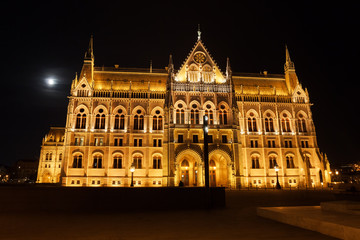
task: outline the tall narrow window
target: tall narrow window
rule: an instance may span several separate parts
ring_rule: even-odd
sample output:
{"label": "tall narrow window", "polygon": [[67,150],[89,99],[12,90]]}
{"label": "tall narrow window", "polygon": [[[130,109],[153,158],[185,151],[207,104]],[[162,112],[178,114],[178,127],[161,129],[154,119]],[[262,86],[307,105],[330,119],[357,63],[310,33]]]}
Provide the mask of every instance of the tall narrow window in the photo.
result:
{"label": "tall narrow window", "polygon": [[225,105],[221,105],[220,107],[219,114],[219,124],[227,125],[228,123],[228,113],[226,109]]}
{"label": "tall narrow window", "polygon": [[196,109],[195,112],[195,124],[199,124],[200,123],[199,120],[199,110]]}
{"label": "tall narrow window", "polygon": [[83,129],[87,128],[86,127],[86,117],[87,119],[86,114],[82,114],[81,120],[81,124],[80,128]]}
{"label": "tall narrow window", "polygon": [[287,114],[283,114],[283,118],[281,120],[282,131],[285,132],[291,132],[290,125],[290,120],[287,116]]}
{"label": "tall narrow window", "polygon": [[124,129],[125,121],[125,117],[123,113],[123,111],[124,110],[120,109],[116,112],[119,113],[115,115],[114,128],[115,129]]}
{"label": "tall narrow window", "polygon": [[160,114],[160,110],[156,110],[155,113],[156,115],[153,116],[153,128],[151,129],[156,130],[161,130],[163,129],[162,116]]}
{"label": "tall narrow window", "polygon": [[295,168],[294,161],[292,156],[286,156],[286,160],[287,168]]}
{"label": "tall narrow window", "polygon": [[190,120],[191,124],[195,124],[195,112],[192,108],[191,113],[191,122]]}
{"label": "tall narrow window", "polygon": [[158,120],[157,116],[153,116],[153,130],[158,130]]}
{"label": "tall narrow window", "polygon": [[153,157],[153,169],[159,169],[163,168],[161,166],[161,157],[157,156]]}
{"label": "tall narrow window", "polygon": [[113,168],[122,168],[122,156],[115,156],[113,159]]}
{"label": "tall narrow window", "polygon": [[115,116],[114,129],[120,129],[120,116],[118,114],[116,115]]}
{"label": "tall narrow window", "polygon": [[266,118],[265,119],[265,126],[266,132],[274,132],[274,127],[273,118],[268,117]]}
{"label": "tall narrow window", "polygon": [[177,124],[181,124],[181,120],[180,111],[178,108],[176,111],[176,122]]}
{"label": "tall narrow window", "polygon": [[180,124],[185,124],[185,112],[182,108],[180,111]]}
{"label": "tall narrow window", "polygon": [[135,115],[134,118],[134,130],[138,130],[139,125],[138,124],[138,117],[139,119],[138,115]]}
{"label": "tall narrow window", "polygon": [[269,159],[269,168],[271,169],[275,167],[276,165],[277,167],[276,157],[274,156],[270,156]]}
{"label": "tall narrow window", "polygon": [[136,169],[141,169],[142,167],[142,156],[134,156],[133,158],[133,162]]}
{"label": "tall narrow window", "polygon": [[251,132],[257,132],[257,127],[256,118],[254,117],[249,117],[248,120],[248,130]]}
{"label": "tall narrow window", "polygon": [[[95,129],[104,129],[105,127],[105,114],[97,114],[95,120]],[[102,110],[101,108],[100,110]]]}
{"label": "tall narrow window", "polygon": [[81,114],[79,114],[81,113],[77,114],[75,128],[80,128],[81,124]]}
{"label": "tall narrow window", "polygon": [[82,168],[82,155],[75,155],[73,158],[73,163],[72,167],[75,168]]}
{"label": "tall narrow window", "polygon": [[302,114],[300,114],[299,117],[298,121],[297,119],[298,131],[301,132],[307,132],[306,124],[306,120],[304,119]]}
{"label": "tall narrow window", "polygon": [[95,155],[93,159],[93,168],[102,168],[102,156],[100,155]]}
{"label": "tall narrow window", "polygon": [[259,158],[257,156],[253,156],[252,159],[252,168],[255,169],[259,169],[260,167],[259,162]]}
{"label": "tall narrow window", "polygon": [[122,114],[120,117],[120,129],[124,129],[125,125],[125,116]]}
{"label": "tall narrow window", "polygon": [[141,115],[139,117],[139,130],[144,130],[144,117],[145,116]]}

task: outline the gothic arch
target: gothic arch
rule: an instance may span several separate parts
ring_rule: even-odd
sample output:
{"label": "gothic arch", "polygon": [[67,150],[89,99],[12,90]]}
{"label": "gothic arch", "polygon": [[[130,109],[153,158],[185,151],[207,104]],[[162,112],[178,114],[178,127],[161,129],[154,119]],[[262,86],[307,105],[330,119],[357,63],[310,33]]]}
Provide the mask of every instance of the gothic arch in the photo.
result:
{"label": "gothic arch", "polygon": [[280,118],[284,118],[284,114],[288,115],[286,117],[286,118],[290,118],[291,119],[292,118],[292,114],[287,110],[283,110],[282,112],[281,110],[280,117]]}
{"label": "gothic arch", "polygon": [[136,115],[137,114],[137,110],[141,110],[142,113],[140,114],[145,114],[146,112],[144,108],[145,107],[140,106],[142,105],[137,105],[137,106],[133,108],[132,113],[132,115]]}
{"label": "gothic arch", "polygon": [[304,116],[301,118],[308,119],[308,114],[306,114],[303,110],[299,110],[296,114],[296,117],[299,118],[300,118],[300,114]]}
{"label": "gothic arch", "polygon": [[93,112],[96,113],[98,113],[100,109],[103,109],[104,113],[103,111],[104,114],[108,114],[108,110],[106,106],[104,104],[100,104],[97,106],[96,107]]}
{"label": "gothic arch", "polygon": [[80,113],[80,109],[84,109],[84,112],[83,113],[87,114],[89,113],[89,109],[87,105],[83,103],[79,105],[75,108],[74,113],[77,114],[75,113]]}
{"label": "gothic arch", "polygon": [[194,150],[195,149],[188,148],[186,149],[184,149],[176,154],[175,159],[176,159],[175,163],[177,164],[181,164],[180,163],[179,161],[185,157],[187,155],[189,155],[195,158],[199,162],[203,160],[202,156],[199,152]]}
{"label": "gothic arch", "polygon": [[113,111],[114,116],[115,115],[118,114],[118,110],[122,109],[120,110],[124,111],[120,114],[125,114],[126,116],[127,112],[127,111],[125,107],[121,105],[119,105],[115,107]]}
{"label": "gothic arch", "polygon": [[269,109],[268,109],[263,112],[263,116],[264,118],[269,116],[267,116],[269,112],[271,118],[275,118],[276,116],[273,110]]}
{"label": "gothic arch", "polygon": [[160,115],[163,115],[164,114],[163,109],[163,108],[159,106],[155,106],[157,107],[154,107],[151,111],[150,115],[156,115],[156,110],[159,110],[160,111]]}
{"label": "gothic arch", "polygon": [[[181,109],[186,109],[187,107],[187,103],[186,105],[185,101],[181,100],[177,100],[175,104],[174,105],[177,110],[178,108]],[[177,106],[180,104],[184,105],[180,108]]]}
{"label": "gothic arch", "polygon": [[200,109],[201,107],[200,108],[201,104],[196,100],[194,100],[190,102],[189,106],[192,110],[193,108],[194,103],[196,105],[197,105],[196,109]]}
{"label": "gothic arch", "polygon": [[215,110],[216,108],[215,104],[211,101],[210,100],[206,101],[203,105],[203,109],[207,110],[207,108],[208,110],[207,105],[211,105],[210,111],[211,110]]}
{"label": "gothic arch", "polygon": [[258,112],[254,109],[250,109],[246,112],[246,116],[247,118],[250,117],[251,113],[255,116],[252,117],[258,118],[259,116]]}

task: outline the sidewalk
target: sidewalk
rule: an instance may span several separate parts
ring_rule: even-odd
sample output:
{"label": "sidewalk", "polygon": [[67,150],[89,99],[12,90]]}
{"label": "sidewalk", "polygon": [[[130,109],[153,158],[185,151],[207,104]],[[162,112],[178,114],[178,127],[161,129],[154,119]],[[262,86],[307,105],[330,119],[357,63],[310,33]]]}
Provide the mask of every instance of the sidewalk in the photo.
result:
{"label": "sidewalk", "polygon": [[[60,213],[51,213],[27,214],[17,213],[5,215],[0,214],[0,233],[1,239],[87,239],[105,240],[160,239],[294,239],[335,239],[315,232],[306,230],[256,216],[256,207],[261,206],[265,207],[274,206],[317,205],[321,202],[334,200],[333,194],[328,191],[313,191],[309,192],[301,191],[226,191],[227,208],[219,210],[166,211],[126,213],[116,212],[104,214],[98,213],[66,214]],[[96,203],[96,199],[89,199],[89,201]]]}

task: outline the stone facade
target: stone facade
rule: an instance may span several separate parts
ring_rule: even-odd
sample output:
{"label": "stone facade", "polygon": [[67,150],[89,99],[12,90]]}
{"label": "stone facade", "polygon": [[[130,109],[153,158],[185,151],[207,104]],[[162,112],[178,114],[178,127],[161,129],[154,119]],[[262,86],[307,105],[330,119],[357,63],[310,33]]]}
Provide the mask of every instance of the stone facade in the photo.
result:
{"label": "stone facade", "polygon": [[[228,58],[225,72],[221,71],[207,50],[199,36],[197,41],[180,68],[175,71],[171,55],[166,69],[125,69],[116,67],[94,67],[92,40],[86,53],[80,77],[76,76],[72,83],[63,142],[54,145],[46,139],[43,143],[40,159],[38,182],[58,182],[61,169],[61,185],[66,186],[131,186],[131,177],[130,166],[134,165],[133,182],[136,187],[178,186],[181,182],[186,186],[204,186],[203,140],[203,116],[207,115],[209,119],[209,149],[210,185],[235,188],[248,187],[273,187],[276,183],[275,165],[279,168],[279,182],[284,187],[321,187],[329,182],[329,163],[325,154],[321,153],[317,144],[315,128],[312,118],[311,105],[308,92],[299,82],[287,48],[284,74],[248,74],[232,73]],[[44,164],[50,164],[45,155],[51,152],[57,156],[62,155],[61,168],[52,163],[56,170],[46,169]]]}

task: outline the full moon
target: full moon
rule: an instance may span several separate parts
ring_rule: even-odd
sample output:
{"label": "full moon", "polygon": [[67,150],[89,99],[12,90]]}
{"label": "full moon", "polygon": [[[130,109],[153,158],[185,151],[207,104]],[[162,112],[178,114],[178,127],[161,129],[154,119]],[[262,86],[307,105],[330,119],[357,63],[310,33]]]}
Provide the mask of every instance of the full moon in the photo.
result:
{"label": "full moon", "polygon": [[51,78],[49,78],[46,80],[48,85],[51,86],[53,86],[55,83],[55,79]]}

